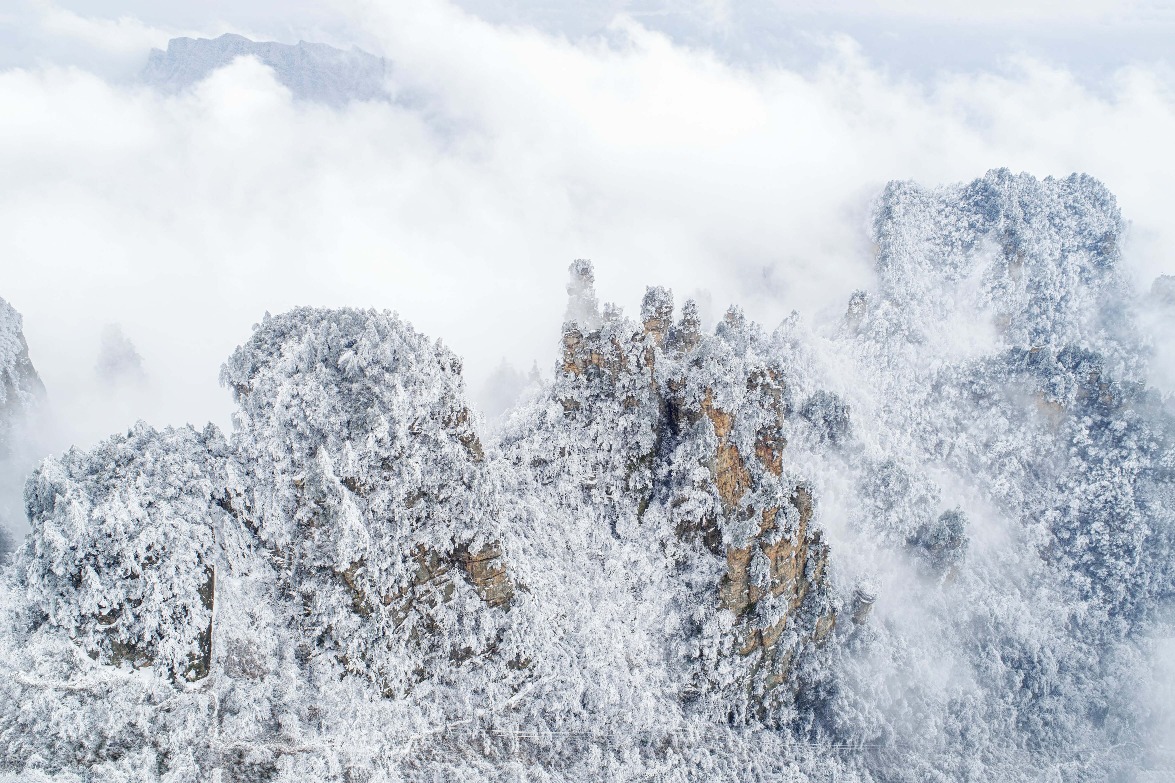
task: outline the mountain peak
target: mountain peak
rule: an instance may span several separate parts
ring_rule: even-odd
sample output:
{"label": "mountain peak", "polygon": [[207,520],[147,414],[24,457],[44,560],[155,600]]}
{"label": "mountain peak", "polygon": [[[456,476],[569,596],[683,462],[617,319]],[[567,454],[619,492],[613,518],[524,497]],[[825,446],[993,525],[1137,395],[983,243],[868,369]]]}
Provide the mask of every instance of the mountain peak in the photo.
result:
{"label": "mountain peak", "polygon": [[325,44],[300,41],[294,45],[275,42],[258,42],[237,34],[227,33],[215,38],[177,38],[170,40],[166,50],[153,49],[141,77],[144,82],[166,92],[178,92],[198,83],[214,71],[230,64],[239,57],[252,57],[272,69],[278,82],[290,90],[295,98],[340,106],[352,101],[388,100],[387,82],[390,66],[386,60],[355,48],[345,51]]}

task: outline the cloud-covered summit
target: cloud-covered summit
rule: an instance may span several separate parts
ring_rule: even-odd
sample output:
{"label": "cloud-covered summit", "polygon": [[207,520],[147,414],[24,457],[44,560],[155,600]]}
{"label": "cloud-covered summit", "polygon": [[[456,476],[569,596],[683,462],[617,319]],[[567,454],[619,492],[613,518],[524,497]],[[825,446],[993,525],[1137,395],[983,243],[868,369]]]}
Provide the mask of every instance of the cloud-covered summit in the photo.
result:
{"label": "cloud-covered summit", "polygon": [[175,38],[167,42],[167,52],[153,48],[141,77],[150,85],[171,91],[191,87],[214,71],[243,56],[250,56],[273,69],[277,80],[297,98],[322,102],[332,106],[341,106],[351,100],[379,100],[388,98],[388,61],[355,48],[345,52],[332,46],[298,41],[296,45],[282,44],[272,41],[254,41],[232,33],[225,33],[218,38],[210,39]]}
{"label": "cloud-covered summit", "polygon": [[239,57],[253,57],[272,69],[278,82],[290,90],[295,97],[340,106],[351,100],[375,100],[388,98],[387,82],[389,66],[386,60],[355,48],[345,51],[325,44],[300,41],[296,45],[254,41],[237,34],[227,33],[213,39],[176,38],[169,41],[166,50],[152,49],[141,78],[148,84],[171,92],[190,87]]}

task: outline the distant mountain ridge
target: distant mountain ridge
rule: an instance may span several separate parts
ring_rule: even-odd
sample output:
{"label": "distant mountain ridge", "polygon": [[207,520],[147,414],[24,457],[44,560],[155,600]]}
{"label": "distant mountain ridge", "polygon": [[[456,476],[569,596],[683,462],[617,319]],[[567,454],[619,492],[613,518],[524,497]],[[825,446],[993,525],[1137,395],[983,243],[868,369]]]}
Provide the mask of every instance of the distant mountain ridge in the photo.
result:
{"label": "distant mountain ridge", "polygon": [[217,69],[229,65],[237,58],[252,56],[273,70],[278,81],[290,90],[296,98],[338,106],[351,101],[386,100],[390,97],[385,83],[390,67],[387,60],[356,48],[346,51],[325,44],[301,41],[294,45],[275,42],[258,42],[240,35],[226,33],[214,39],[175,38],[169,41],[166,51],[153,48],[142,76],[143,81],[164,91],[177,92],[198,83]]}

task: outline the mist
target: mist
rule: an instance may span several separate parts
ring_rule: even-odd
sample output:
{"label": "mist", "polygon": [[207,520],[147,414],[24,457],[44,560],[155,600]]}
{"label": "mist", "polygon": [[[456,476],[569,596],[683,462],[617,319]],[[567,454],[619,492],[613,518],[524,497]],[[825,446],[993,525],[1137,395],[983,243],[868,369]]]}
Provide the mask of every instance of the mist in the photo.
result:
{"label": "mist", "polygon": [[[295,101],[259,63],[241,60],[182,95],[165,98],[141,86],[50,63],[0,71],[0,132],[5,180],[0,187],[0,257],[4,258],[3,293],[24,315],[31,354],[49,389],[60,431],[52,447],[91,442],[141,417],[155,424],[213,421],[228,427],[229,397],[217,384],[219,365],[262,314],[300,304],[392,308],[463,356],[469,389],[477,396],[503,359],[517,369],[550,365],[562,307],[561,282],[570,258],[593,258],[605,298],[633,309],[647,284],[669,285],[683,297],[705,291],[719,311],[734,302],[770,328],[794,309],[814,320],[842,310],[852,289],[870,286],[871,261],[865,224],[871,199],[889,178],[912,179],[928,185],[964,180],[999,165],[1041,176],[1086,171],[1106,181],[1133,222],[1126,264],[1140,289],[1169,267],[1172,157],[1160,152],[1175,130],[1175,102],[1161,70],[1123,66],[1106,85],[1088,86],[1066,70],[1040,61],[1012,60],[989,72],[937,73],[920,82],[889,75],[845,36],[825,39],[816,66],[804,70],[732,63],[710,49],[681,45],[620,14],[603,35],[576,39],[520,26],[495,26],[441,2],[401,9],[347,8],[346,15],[392,62],[395,103],[353,104],[340,111]],[[152,389],[134,413],[106,406],[89,388],[103,324],[117,321],[141,354]],[[71,37],[90,27],[116,39],[109,22],[72,15]],[[124,17],[116,26],[137,43],[149,37]]]}

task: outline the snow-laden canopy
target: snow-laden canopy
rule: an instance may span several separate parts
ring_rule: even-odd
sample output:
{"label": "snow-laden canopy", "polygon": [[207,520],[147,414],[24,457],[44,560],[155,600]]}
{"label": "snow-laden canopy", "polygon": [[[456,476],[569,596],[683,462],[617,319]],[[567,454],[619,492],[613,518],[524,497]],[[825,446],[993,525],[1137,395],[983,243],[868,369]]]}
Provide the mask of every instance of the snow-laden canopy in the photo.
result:
{"label": "snow-laden canopy", "polygon": [[638,319],[597,300],[591,263],[574,262],[557,366],[489,439],[465,401],[459,359],[388,312],[302,308],[264,320],[226,362],[221,377],[239,405],[232,432],[136,429],[43,463],[25,493],[32,530],[0,589],[0,769],[34,780],[412,780],[957,780],[1122,779],[1155,766],[1162,745],[1138,705],[1151,680],[1150,638],[1172,633],[1166,609],[1175,593],[1172,416],[1165,401],[1145,384],[1148,353],[1135,332],[1133,297],[1118,268],[1124,227],[1111,194],[1089,177],[1041,180],[997,170],[971,184],[935,189],[894,182],[878,197],[874,225],[880,287],[855,293],[838,323],[811,326],[794,314],[769,334],[733,308],[710,330],[689,301],[676,312],[670,291],[650,287]]}

